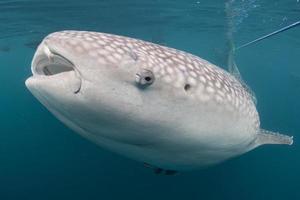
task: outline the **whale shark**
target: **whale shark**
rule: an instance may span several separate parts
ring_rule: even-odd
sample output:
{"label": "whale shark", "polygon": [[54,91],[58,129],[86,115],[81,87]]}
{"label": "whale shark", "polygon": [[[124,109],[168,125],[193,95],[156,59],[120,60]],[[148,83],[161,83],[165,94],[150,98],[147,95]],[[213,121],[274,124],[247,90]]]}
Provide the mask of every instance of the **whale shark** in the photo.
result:
{"label": "whale shark", "polygon": [[240,80],[225,70],[195,55],[172,48],[133,38],[105,33],[69,30],[52,33],[43,39],[36,51],[31,64],[32,76],[26,80],[26,86],[37,99],[57,118],[68,127],[84,137],[104,148],[143,163],[156,169],[157,174],[166,169],[166,174],[172,174],[176,171],[193,170],[216,164],[245,153],[259,146],[266,144],[293,144],[293,138],[286,135],[262,129],[253,96]]}

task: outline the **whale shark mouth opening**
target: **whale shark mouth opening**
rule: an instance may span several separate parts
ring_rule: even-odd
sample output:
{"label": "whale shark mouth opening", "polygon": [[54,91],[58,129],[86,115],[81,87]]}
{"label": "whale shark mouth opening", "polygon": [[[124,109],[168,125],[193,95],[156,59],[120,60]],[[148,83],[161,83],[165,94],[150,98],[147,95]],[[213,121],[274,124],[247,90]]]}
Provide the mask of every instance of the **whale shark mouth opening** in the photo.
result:
{"label": "whale shark mouth opening", "polygon": [[63,65],[52,64],[48,64],[50,65],[44,66],[42,70],[43,70],[44,75],[49,76],[57,74],[64,72],[72,71],[75,70],[71,67]]}
{"label": "whale shark mouth opening", "polygon": [[28,80],[26,84],[30,87],[30,84],[33,85],[40,81],[43,82],[47,80],[50,85],[55,83],[51,83],[51,81],[63,80],[67,83],[68,82],[70,88],[73,92],[75,94],[79,93],[81,89],[82,83],[82,79],[80,71],[76,67],[74,63],[69,59],[67,58],[68,52],[64,54],[58,52],[52,49],[50,50],[49,46],[44,42],[39,47],[33,59],[31,67],[33,78]]}
{"label": "whale shark mouth opening", "polygon": [[38,55],[34,60],[32,64],[32,71],[34,75],[39,75],[50,76],[62,73],[64,72],[75,71],[75,67],[73,63],[63,56],[55,52],[55,53],[50,51],[46,46],[45,49],[43,53]]}

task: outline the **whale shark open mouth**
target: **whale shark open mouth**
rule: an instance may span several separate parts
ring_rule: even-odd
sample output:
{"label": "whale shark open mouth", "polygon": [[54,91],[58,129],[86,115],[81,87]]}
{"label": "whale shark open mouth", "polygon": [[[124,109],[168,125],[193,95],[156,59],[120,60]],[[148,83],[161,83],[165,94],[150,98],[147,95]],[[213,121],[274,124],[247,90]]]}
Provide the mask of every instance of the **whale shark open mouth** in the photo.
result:
{"label": "whale shark open mouth", "polygon": [[73,63],[65,57],[62,55],[56,52],[51,51],[47,45],[44,45],[43,48],[42,52],[37,55],[36,56],[33,61],[32,66],[32,71],[33,75],[39,75],[50,76],[65,72],[74,71],[75,71],[75,67]]}
{"label": "whale shark open mouth", "polygon": [[74,64],[67,58],[63,55],[51,49],[51,51],[48,45],[44,43],[42,43],[39,48],[38,51],[34,57],[32,63],[32,73],[34,77],[41,79],[46,79],[52,77],[56,75],[62,75],[59,77],[64,77],[66,78],[71,76],[66,76],[62,74],[65,73],[72,73],[76,80],[77,80],[75,85],[74,83],[74,87],[73,90],[75,94],[79,92],[81,88],[82,80],[80,73],[76,68]]}

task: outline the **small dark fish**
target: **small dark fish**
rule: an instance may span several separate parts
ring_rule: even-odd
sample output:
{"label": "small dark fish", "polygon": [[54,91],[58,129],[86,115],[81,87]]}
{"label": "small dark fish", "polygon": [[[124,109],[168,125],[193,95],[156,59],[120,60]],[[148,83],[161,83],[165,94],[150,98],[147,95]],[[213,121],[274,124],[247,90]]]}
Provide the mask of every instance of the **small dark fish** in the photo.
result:
{"label": "small dark fish", "polygon": [[178,173],[178,171],[172,170],[166,170],[165,173],[165,175],[174,175]]}
{"label": "small dark fish", "polygon": [[163,169],[159,168],[155,168],[154,171],[155,174],[161,174],[163,171]]}
{"label": "small dark fish", "polygon": [[12,49],[8,46],[4,46],[0,47],[0,52],[8,52]]}
{"label": "small dark fish", "polygon": [[178,171],[172,170],[167,170],[157,167],[154,166],[147,163],[144,163],[144,165],[145,167],[153,169],[154,173],[157,174],[172,175],[174,175],[178,173]]}

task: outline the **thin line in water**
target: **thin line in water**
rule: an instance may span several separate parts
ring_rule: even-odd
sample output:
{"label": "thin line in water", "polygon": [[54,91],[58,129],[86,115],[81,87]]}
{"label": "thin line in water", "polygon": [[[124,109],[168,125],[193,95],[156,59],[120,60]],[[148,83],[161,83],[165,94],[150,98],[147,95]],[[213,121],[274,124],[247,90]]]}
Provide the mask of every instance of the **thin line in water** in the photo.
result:
{"label": "thin line in water", "polygon": [[242,45],[236,48],[235,47],[235,51],[250,45],[258,42],[262,40],[270,37],[275,35],[279,33],[295,27],[299,25],[300,25],[300,21],[298,21],[294,23],[280,29],[269,34],[263,36],[252,41]]}

